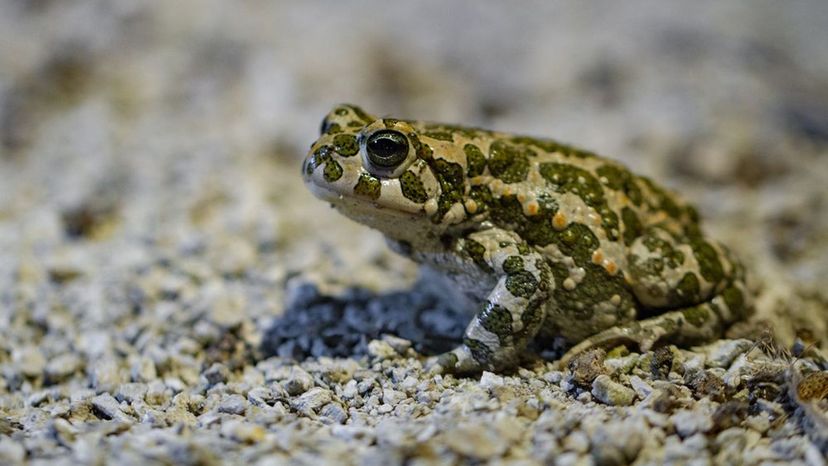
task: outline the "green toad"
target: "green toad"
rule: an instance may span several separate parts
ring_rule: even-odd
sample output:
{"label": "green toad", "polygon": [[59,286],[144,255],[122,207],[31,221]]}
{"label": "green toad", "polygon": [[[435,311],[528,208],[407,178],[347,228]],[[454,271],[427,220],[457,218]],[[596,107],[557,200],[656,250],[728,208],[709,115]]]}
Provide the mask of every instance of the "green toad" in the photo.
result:
{"label": "green toad", "polygon": [[460,346],[432,360],[433,369],[461,373],[512,368],[532,339],[561,340],[573,346],[563,360],[592,347],[631,344],[643,350],[665,342],[685,345],[716,339],[729,324],[745,318],[751,311],[742,265],[723,246],[703,236],[695,209],[647,178],[633,174],[618,163],[555,141],[452,125],[375,117],[352,105],[338,105],[323,120],[320,138],[313,144],[301,171],[311,191],[352,219],[383,232],[393,250],[441,273],[477,307]]}

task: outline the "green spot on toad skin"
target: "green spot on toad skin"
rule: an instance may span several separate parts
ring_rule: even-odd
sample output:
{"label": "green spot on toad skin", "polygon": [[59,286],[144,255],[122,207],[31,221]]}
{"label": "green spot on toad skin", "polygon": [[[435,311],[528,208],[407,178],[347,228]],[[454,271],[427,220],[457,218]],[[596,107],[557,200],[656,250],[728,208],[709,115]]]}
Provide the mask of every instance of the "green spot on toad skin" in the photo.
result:
{"label": "green spot on toad skin", "polygon": [[452,205],[463,200],[464,184],[464,177],[462,168],[458,163],[449,162],[441,158],[431,160],[432,170],[440,184],[441,192],[438,202],[438,209],[432,221],[439,222]]}
{"label": "green spot on toad skin", "polygon": [[334,182],[340,179],[343,173],[343,170],[340,164],[334,160],[328,160],[325,165],[323,172],[324,179],[328,182]]}
{"label": "green spot on toad skin", "polygon": [[482,175],[486,166],[486,159],[479,147],[472,144],[466,144],[463,148],[467,162],[467,176],[472,177]]}
{"label": "green spot on toad skin", "polygon": [[526,271],[519,271],[507,276],[505,287],[515,296],[529,298],[533,295],[538,285],[537,281],[531,273]]}
{"label": "green spot on toad skin", "polygon": [[402,193],[405,197],[413,202],[420,203],[424,203],[428,198],[428,197],[423,184],[419,177],[410,171],[407,171],[400,176],[400,184]]}
{"label": "green spot on toad skin", "polygon": [[355,155],[359,149],[356,139],[353,135],[347,134],[339,134],[333,138],[334,150],[342,156],[345,157],[349,157]]}
{"label": "green spot on toad skin", "polygon": [[540,211],[537,215],[526,216],[520,203],[514,195],[502,197],[492,201],[491,210],[491,218],[500,227],[515,231],[529,244],[544,246],[552,242],[557,233],[549,220],[558,208],[556,204],[539,198]]}
{"label": "green spot on toad skin", "polygon": [[743,318],[745,309],[745,303],[743,294],[739,289],[733,286],[730,286],[722,292],[722,296],[731,313],[738,318]]}
{"label": "green spot on toad skin", "polygon": [[572,257],[578,265],[583,267],[591,263],[592,254],[600,244],[598,239],[589,227],[580,223],[572,223],[563,231],[559,234],[554,236],[554,241],[565,255]]}
{"label": "green spot on toad skin", "polygon": [[519,256],[509,256],[504,262],[502,267],[504,272],[508,274],[512,274],[523,270],[523,259]]}
{"label": "green spot on toad skin", "polygon": [[359,178],[356,185],[354,187],[354,193],[357,195],[366,197],[374,200],[380,197],[381,191],[381,185],[380,180],[375,177],[365,173],[362,173]]}
{"label": "green spot on toad skin", "polygon": [[606,186],[610,187],[611,189],[624,192],[631,201],[637,206],[641,205],[642,199],[642,194],[640,189],[634,179],[634,176],[628,171],[616,165],[604,165],[595,170],[598,175],[606,180]]}
{"label": "green spot on toad skin", "polygon": [[632,209],[628,207],[624,207],[621,212],[623,225],[623,236],[625,245],[630,246],[642,233],[643,227],[638,217]]}
{"label": "green spot on toad skin", "polygon": [[474,360],[482,364],[487,364],[492,358],[492,350],[484,343],[478,340],[466,337],[464,339],[464,343],[469,349]]}
{"label": "green spot on toad skin", "polygon": [[493,271],[489,265],[485,260],[484,255],[486,251],[485,247],[480,243],[472,239],[466,239],[463,244],[463,250],[478,266],[487,271]]}
{"label": "green spot on toad skin", "polygon": [[523,338],[528,330],[528,329],[536,327],[540,323],[544,316],[543,306],[542,305],[546,297],[540,297],[529,302],[524,310],[521,314],[521,321],[523,326],[522,330],[515,335],[517,338]]}
{"label": "green spot on toad skin", "polygon": [[609,207],[604,196],[604,191],[599,181],[589,172],[570,164],[550,162],[540,164],[539,169],[541,176],[549,182],[558,193],[568,192],[579,196],[586,204],[595,209],[602,218],[602,226],[609,238],[613,240],[617,239],[619,226],[617,215]]}
{"label": "green spot on toad skin", "polygon": [[502,345],[506,339],[511,338],[512,330],[512,315],[509,310],[502,306],[486,301],[485,306],[479,317],[479,321],[486,330],[498,336]]}
{"label": "green spot on toad skin", "polygon": [[698,302],[700,294],[700,284],[696,275],[691,272],[687,272],[677,284],[675,289],[670,291],[668,294],[670,297],[669,302],[674,305],[688,304]]}
{"label": "green spot on toad skin", "polygon": [[312,174],[315,169],[325,163],[331,160],[331,156],[330,153],[332,149],[330,146],[323,146],[315,150],[310,159],[306,165],[306,172],[308,175]]}
{"label": "green spot on toad skin", "polygon": [[374,118],[367,114],[364,110],[357,106],[349,105],[348,108],[362,121],[367,124],[373,122]]}
{"label": "green spot on toad skin", "polygon": [[555,280],[556,286],[552,293],[556,305],[573,313],[578,319],[585,320],[591,319],[594,315],[594,307],[599,304],[604,303],[612,299],[614,295],[618,295],[622,300],[616,308],[620,310],[627,309],[635,305],[635,301],[620,274],[615,276],[609,275],[604,268],[599,265],[588,263],[583,266],[586,272],[583,279],[574,289],[570,290],[563,286],[564,281],[571,276],[569,269],[563,263],[551,263],[551,270]]}
{"label": "green spot on toad skin", "polygon": [[698,306],[695,306],[682,310],[682,314],[689,323],[697,327],[703,326],[710,318],[710,313],[703,304]]}
{"label": "green spot on toad skin", "polygon": [[490,145],[490,156],[488,162],[489,170],[492,175],[506,183],[516,183],[525,180],[529,171],[528,150],[523,150],[499,140]]}
{"label": "green spot on toad skin", "polygon": [[453,133],[449,132],[437,131],[427,131],[423,133],[424,136],[429,137],[433,139],[449,142],[453,142]]}
{"label": "green spot on toad skin", "polygon": [[326,125],[326,134],[337,134],[342,132],[342,130],[339,124],[337,123],[332,123],[328,125]]}
{"label": "green spot on toad skin", "polygon": [[573,156],[579,158],[587,158],[596,157],[594,153],[549,139],[536,138],[525,136],[514,136],[510,138],[511,143],[526,145],[530,145],[549,153],[560,153],[568,157]]}
{"label": "green spot on toad skin", "polygon": [[493,201],[493,197],[489,188],[484,185],[478,185],[476,186],[472,186],[469,193],[469,197],[475,201],[477,205],[476,213],[483,213],[489,209]]}
{"label": "green spot on toad skin", "polygon": [[692,248],[695,257],[699,265],[701,275],[709,282],[715,284],[720,282],[724,276],[724,271],[718,255],[715,249],[708,243],[699,237],[692,237],[689,242]]}
{"label": "green spot on toad skin", "polygon": [[662,210],[672,218],[677,219],[681,219],[683,210],[679,207],[674,198],[674,197],[665,190],[655,184],[651,179],[642,176],[637,178],[643,182],[652,193],[651,197],[654,202],[649,203],[654,207]]}

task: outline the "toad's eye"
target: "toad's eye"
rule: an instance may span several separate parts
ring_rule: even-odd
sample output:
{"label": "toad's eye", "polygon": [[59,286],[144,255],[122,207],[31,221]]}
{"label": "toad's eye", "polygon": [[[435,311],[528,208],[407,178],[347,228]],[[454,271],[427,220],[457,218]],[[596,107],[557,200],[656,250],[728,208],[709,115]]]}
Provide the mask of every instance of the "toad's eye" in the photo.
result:
{"label": "toad's eye", "polygon": [[367,157],[371,164],[383,168],[392,168],[400,164],[406,160],[409,150],[409,144],[407,139],[402,133],[392,130],[382,130],[376,132],[369,137],[366,144]]}

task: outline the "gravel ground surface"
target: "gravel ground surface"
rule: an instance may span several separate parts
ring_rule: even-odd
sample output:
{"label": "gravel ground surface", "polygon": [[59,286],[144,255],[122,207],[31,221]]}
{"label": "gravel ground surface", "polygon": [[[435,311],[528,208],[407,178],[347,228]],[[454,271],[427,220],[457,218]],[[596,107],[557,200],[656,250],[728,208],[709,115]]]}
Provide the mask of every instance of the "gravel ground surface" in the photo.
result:
{"label": "gravel ground surface", "polygon": [[[390,2],[54,1],[0,1],[0,464],[481,464],[826,464],[828,445],[828,364],[820,354],[828,344],[828,58],[828,5],[824,2],[695,2],[679,11],[663,2],[524,2],[521,7],[491,2]],[[423,373],[423,357],[454,345],[466,323],[410,264],[387,250],[379,234],[345,220],[304,190],[298,166],[328,107],[341,100],[358,103],[377,113],[481,125],[507,131],[553,136],[612,156],[676,189],[698,205],[708,231],[738,251],[752,271],[759,309],[755,320],[733,327],[725,339],[700,348],[664,348],[643,355],[618,349],[584,354],[566,368],[556,368],[553,351],[530,355],[517,372],[457,379]]]}

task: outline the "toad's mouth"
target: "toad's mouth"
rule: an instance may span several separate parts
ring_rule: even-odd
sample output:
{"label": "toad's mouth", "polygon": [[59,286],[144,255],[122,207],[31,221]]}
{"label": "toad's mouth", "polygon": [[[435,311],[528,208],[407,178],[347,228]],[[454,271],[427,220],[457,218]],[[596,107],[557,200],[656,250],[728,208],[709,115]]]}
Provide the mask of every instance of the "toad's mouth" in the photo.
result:
{"label": "toad's mouth", "polygon": [[375,218],[381,218],[387,222],[391,216],[396,220],[411,220],[425,215],[422,207],[408,208],[400,204],[383,202],[382,196],[375,200],[353,194],[352,188],[345,192],[330,184],[316,184],[313,179],[305,178],[305,184],[315,197],[330,204],[345,215],[363,224],[372,224]]}

